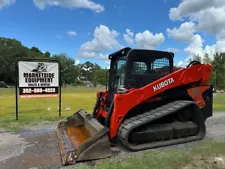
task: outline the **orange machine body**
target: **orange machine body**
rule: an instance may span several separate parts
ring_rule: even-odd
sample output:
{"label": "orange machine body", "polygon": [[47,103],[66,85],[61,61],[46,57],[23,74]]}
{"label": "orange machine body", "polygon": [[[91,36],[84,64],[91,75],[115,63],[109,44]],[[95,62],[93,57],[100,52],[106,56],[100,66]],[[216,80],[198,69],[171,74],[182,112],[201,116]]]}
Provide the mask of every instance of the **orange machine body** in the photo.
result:
{"label": "orange machine body", "polygon": [[[114,96],[114,105],[113,112],[110,118],[109,135],[110,139],[116,137],[118,129],[121,123],[129,112],[135,107],[140,104],[148,102],[150,103],[161,100],[161,99],[158,95],[166,91],[173,89],[176,91],[176,88],[187,85],[191,84],[191,87],[187,88],[187,92],[190,97],[195,101],[200,108],[205,106],[205,104],[202,93],[211,87],[207,83],[210,78],[210,74],[212,67],[208,64],[198,64],[190,67],[177,70],[172,73],[145,86],[141,88],[128,90],[126,93],[116,93]],[[103,98],[96,114],[96,118],[102,117],[107,119],[108,112],[103,109],[107,96],[107,91],[102,91]],[[99,93],[98,91],[97,95],[98,97]]]}

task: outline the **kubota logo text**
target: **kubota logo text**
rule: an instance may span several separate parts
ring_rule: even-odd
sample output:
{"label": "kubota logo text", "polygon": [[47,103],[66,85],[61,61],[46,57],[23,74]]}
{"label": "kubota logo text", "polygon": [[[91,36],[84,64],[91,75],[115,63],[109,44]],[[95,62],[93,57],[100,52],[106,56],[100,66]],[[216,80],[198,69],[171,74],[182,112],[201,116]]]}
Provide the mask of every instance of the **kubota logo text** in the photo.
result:
{"label": "kubota logo text", "polygon": [[165,87],[174,82],[174,80],[175,79],[172,78],[168,79],[162,82],[157,85],[153,86],[153,90],[156,91],[160,89]]}

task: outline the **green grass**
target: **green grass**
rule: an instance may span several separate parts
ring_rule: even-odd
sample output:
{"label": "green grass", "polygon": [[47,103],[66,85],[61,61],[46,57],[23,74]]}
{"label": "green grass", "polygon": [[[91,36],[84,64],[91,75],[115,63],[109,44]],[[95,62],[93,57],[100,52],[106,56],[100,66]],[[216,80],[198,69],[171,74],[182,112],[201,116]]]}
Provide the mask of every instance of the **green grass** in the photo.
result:
{"label": "green grass", "polygon": [[[19,119],[20,120],[16,121],[15,116],[15,88],[4,89],[0,89],[0,128],[14,129],[13,130],[22,128],[24,126],[30,125],[34,125],[42,122],[55,122],[72,114],[76,112],[77,110],[82,108],[88,112],[92,112],[96,99],[96,91],[104,90],[104,87],[100,88],[73,87],[62,88],[62,116],[60,119],[58,116],[58,98],[43,98],[23,99],[19,99]],[[225,94],[217,94],[214,98],[214,111],[219,112],[225,111]]]}
{"label": "green grass", "polygon": [[214,96],[213,107],[214,111],[217,112],[225,112],[225,93],[218,93]]}
{"label": "green grass", "polygon": [[59,119],[58,112],[58,98],[41,98],[23,99],[19,99],[19,119],[20,120],[16,121],[15,111],[16,113],[15,100],[15,96],[14,89],[0,89],[0,128],[15,129],[19,129],[26,125],[34,125],[41,122],[49,122],[56,121],[63,118],[67,117],[72,114],[76,112],[77,110],[82,108],[88,112],[92,111],[95,103],[96,97],[96,91],[102,90],[102,88],[92,88],[79,87],[75,88],[68,88],[62,89],[62,115]]}
{"label": "green grass", "polygon": [[[195,144],[192,149],[188,149],[182,148],[183,149],[174,148],[170,148],[166,150],[149,150],[141,152],[129,154],[130,155],[122,155],[102,160],[96,162],[95,169],[118,169],[116,168],[125,169],[138,169],[136,168],[145,169],[180,169],[184,167],[188,166],[188,169],[191,168],[199,169],[204,168],[214,168],[218,167],[213,162],[215,157],[225,157],[225,145],[224,141],[202,141]],[[86,169],[92,168],[86,164],[85,165],[82,164],[77,168]]]}

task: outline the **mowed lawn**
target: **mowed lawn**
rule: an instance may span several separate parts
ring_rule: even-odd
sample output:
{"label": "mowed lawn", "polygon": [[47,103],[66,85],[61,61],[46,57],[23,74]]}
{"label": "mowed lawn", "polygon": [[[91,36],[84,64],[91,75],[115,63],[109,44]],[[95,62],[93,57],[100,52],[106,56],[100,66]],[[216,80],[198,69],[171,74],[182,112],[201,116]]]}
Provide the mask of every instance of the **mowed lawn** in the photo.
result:
{"label": "mowed lawn", "polygon": [[[107,159],[99,160],[95,165],[95,169],[154,169],[224,169],[225,166],[221,160],[225,160],[225,146],[224,141],[200,141],[202,142],[197,142],[190,148],[170,148],[161,150],[157,149],[152,149],[145,151],[134,153],[128,155],[126,154]],[[89,169],[94,168],[87,165],[82,164],[77,168],[82,169]],[[76,167],[72,166],[66,169],[72,169]]]}
{"label": "mowed lawn", "polygon": [[225,112],[225,93],[218,93],[214,95],[213,106],[214,112]]}
{"label": "mowed lawn", "polygon": [[[76,87],[69,87],[67,88],[62,88],[62,115],[63,116],[59,117],[58,112],[58,98],[42,98],[22,99],[18,99],[19,105],[19,119],[20,120],[16,121],[15,111],[16,113],[15,100],[15,88],[5,89],[0,89],[0,128],[15,129],[19,129],[26,125],[34,125],[40,123],[56,121],[69,116],[76,112],[77,110],[82,109],[86,110],[86,111],[91,113],[94,107],[96,100],[96,92],[104,89],[104,87],[100,88]],[[225,111],[225,93],[219,93],[214,96],[214,112],[221,112]]]}
{"label": "mowed lawn", "polygon": [[72,88],[62,88],[62,110],[61,114],[62,114],[61,118],[59,116],[58,110],[59,98],[36,98],[22,99],[18,99],[19,111],[19,119],[17,122],[16,119],[15,93],[14,90],[16,89],[0,89],[0,128],[15,129],[19,129],[26,125],[33,125],[37,124],[41,122],[42,123],[54,121],[58,121],[58,120],[69,116],[76,112],[77,110],[82,109],[86,110],[88,112],[92,112],[96,101],[96,92],[100,90],[104,90],[104,88],[96,88],[76,87]]}

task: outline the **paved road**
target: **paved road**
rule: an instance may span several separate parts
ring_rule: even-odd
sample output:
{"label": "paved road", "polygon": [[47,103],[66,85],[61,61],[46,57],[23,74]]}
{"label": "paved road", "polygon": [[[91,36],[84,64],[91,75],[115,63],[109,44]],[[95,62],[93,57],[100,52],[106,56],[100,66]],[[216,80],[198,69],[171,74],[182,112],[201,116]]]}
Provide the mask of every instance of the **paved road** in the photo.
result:
{"label": "paved road", "polygon": [[[61,168],[61,160],[59,154],[59,149],[55,131],[55,125],[50,125],[52,126],[46,125],[48,126],[42,126],[31,128],[29,130],[18,133],[11,133],[0,130],[0,169],[12,169],[16,168],[17,169],[42,168],[46,169],[51,168],[58,169],[56,168]],[[205,139],[225,139],[225,113],[215,113],[213,117],[212,117],[206,121],[207,133]]]}

